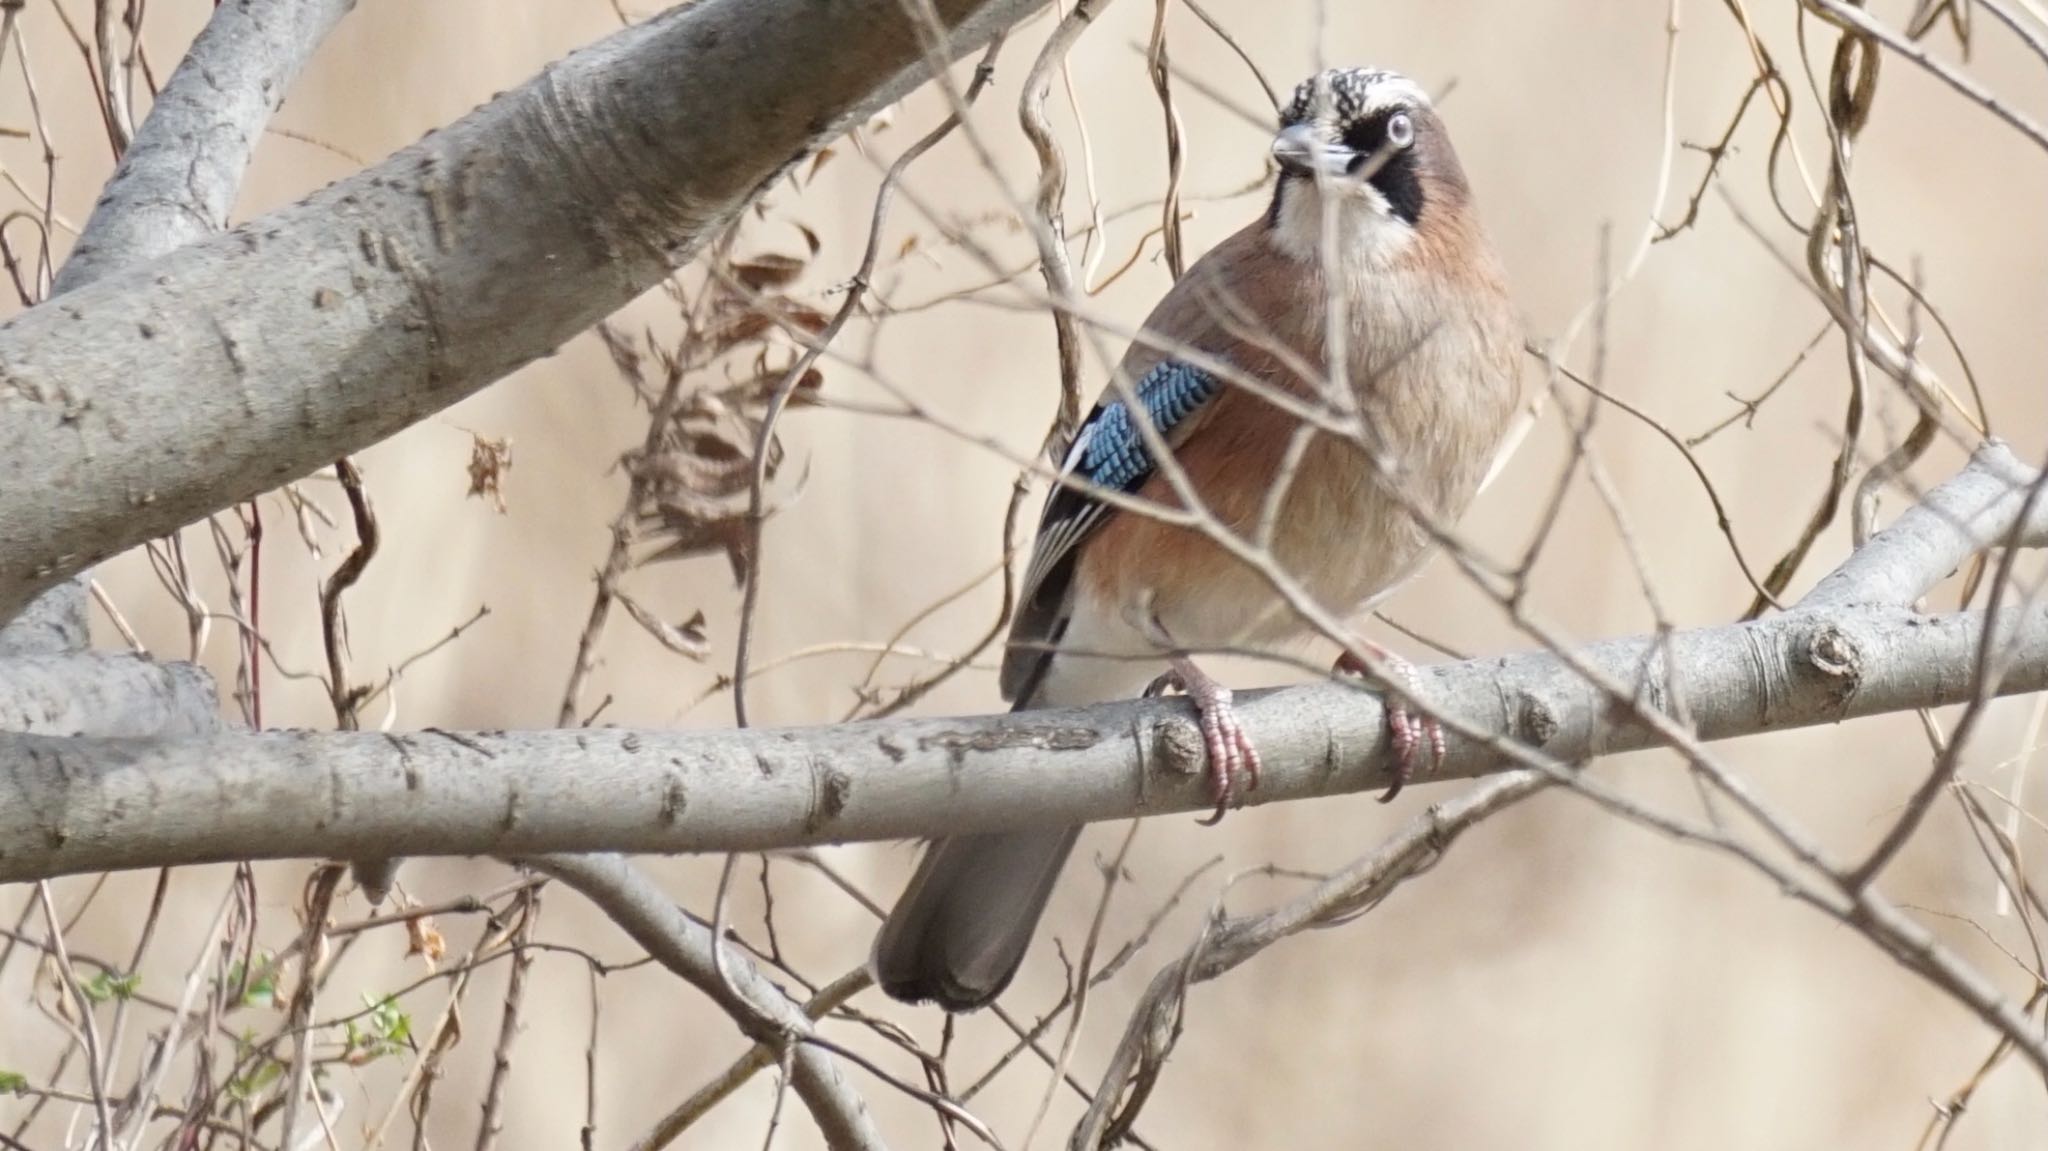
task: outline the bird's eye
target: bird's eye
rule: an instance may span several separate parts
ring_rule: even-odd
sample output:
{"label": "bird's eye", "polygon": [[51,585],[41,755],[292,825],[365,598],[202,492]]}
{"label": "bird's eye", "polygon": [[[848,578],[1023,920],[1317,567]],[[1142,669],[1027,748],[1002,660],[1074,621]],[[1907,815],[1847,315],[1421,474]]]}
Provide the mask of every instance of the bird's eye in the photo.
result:
{"label": "bird's eye", "polygon": [[1415,130],[1410,116],[1405,113],[1396,113],[1388,119],[1385,130],[1387,142],[1395,147],[1406,148],[1413,144],[1415,136]]}

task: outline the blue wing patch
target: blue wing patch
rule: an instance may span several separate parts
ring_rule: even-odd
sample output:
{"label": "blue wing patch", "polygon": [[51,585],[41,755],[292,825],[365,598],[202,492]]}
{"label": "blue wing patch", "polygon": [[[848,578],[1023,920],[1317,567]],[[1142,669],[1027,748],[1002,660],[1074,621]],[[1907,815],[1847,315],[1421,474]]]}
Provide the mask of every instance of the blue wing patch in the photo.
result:
{"label": "blue wing patch", "polygon": [[[1064,634],[1077,547],[1107,520],[1112,509],[1083,489],[1058,483],[1048,496],[1030,563],[1025,572],[1000,680],[1005,699],[1029,701],[1051,662],[1051,653]],[[1062,463],[1062,474],[1075,476],[1103,488],[1134,493],[1154,472],[1154,462],[1131,411],[1115,392],[1101,400],[1084,423]],[[1169,437],[1194,416],[1221,390],[1221,382],[1208,372],[1183,362],[1167,361],[1154,366],[1128,390],[1161,435]]]}
{"label": "blue wing patch", "polygon": [[[1063,463],[1063,471],[1102,487],[1126,492],[1137,490],[1154,471],[1154,462],[1128,406],[1120,399],[1104,398],[1083,426]],[[1076,546],[1103,522],[1111,509],[1079,489],[1059,484],[1049,495],[1031,564],[1027,568],[1023,587],[1026,600],[1037,594]],[[1148,371],[1130,390],[1163,437],[1196,413],[1221,390],[1221,382],[1209,372],[1185,363],[1165,360]]]}
{"label": "blue wing patch", "polygon": [[[1154,465],[1135,421],[1122,399],[1105,402],[1076,446],[1079,452],[1073,471],[1097,485],[1120,490],[1132,490],[1151,474]],[[1206,370],[1169,360],[1154,367],[1131,389],[1162,437],[1198,410],[1218,389],[1218,382]]]}

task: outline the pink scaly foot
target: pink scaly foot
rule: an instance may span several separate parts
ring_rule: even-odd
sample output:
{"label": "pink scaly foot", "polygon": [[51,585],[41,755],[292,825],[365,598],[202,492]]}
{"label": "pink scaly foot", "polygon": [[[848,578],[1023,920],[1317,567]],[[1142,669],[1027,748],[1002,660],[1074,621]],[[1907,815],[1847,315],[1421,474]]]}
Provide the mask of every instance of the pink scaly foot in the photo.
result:
{"label": "pink scaly foot", "polygon": [[[1379,801],[1383,803],[1391,802],[1415,774],[1420,751],[1427,747],[1427,761],[1423,766],[1423,771],[1432,771],[1441,766],[1447,756],[1446,739],[1440,723],[1432,717],[1415,715],[1400,699],[1388,698],[1385,702],[1386,718],[1394,761],[1394,779]],[[1375,658],[1411,693],[1419,692],[1421,685],[1420,671],[1405,659],[1371,641],[1361,639],[1357,642]],[[1352,674],[1371,680],[1379,676],[1345,650],[1333,663],[1332,674]]]}
{"label": "pink scaly foot", "polygon": [[[1214,815],[1200,822],[1210,826],[1220,821],[1229,807],[1242,805],[1244,793],[1258,787],[1261,765],[1260,755],[1234,711],[1232,692],[1185,656],[1172,657],[1170,671],[1155,681],[1145,694],[1154,695],[1169,685],[1184,691],[1197,708],[1208,761],[1208,777],[1216,808]],[[1242,792],[1236,786],[1236,778],[1241,771],[1246,781]]]}

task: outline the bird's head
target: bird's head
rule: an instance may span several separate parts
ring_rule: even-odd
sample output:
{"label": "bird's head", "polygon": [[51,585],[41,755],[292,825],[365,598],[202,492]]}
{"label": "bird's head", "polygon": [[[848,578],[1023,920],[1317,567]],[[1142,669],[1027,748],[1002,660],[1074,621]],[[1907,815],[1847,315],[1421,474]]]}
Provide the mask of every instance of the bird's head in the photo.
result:
{"label": "bird's head", "polygon": [[1469,192],[1446,131],[1425,92],[1410,79],[1392,72],[1361,68],[1330,69],[1301,82],[1284,110],[1271,151],[1281,171],[1268,219],[1277,246],[1299,259],[1314,259],[1330,241],[1341,257],[1375,263],[1393,259],[1411,246],[1417,237],[1450,224],[1465,208]]}

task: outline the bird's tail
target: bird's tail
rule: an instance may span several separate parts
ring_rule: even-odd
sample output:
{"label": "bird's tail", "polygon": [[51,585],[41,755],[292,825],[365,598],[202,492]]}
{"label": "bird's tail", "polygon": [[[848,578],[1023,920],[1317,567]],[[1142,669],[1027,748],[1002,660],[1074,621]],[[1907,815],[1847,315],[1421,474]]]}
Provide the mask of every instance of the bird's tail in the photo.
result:
{"label": "bird's tail", "polygon": [[[1055,882],[1082,829],[1078,826],[1062,830],[1035,830],[954,836],[933,841],[877,937],[872,964],[879,985],[892,997],[907,1002],[934,1001],[949,1012],[966,1011],[986,1005],[1004,990],[1021,965]],[[1022,697],[1012,711],[1034,707],[1033,692]]]}

